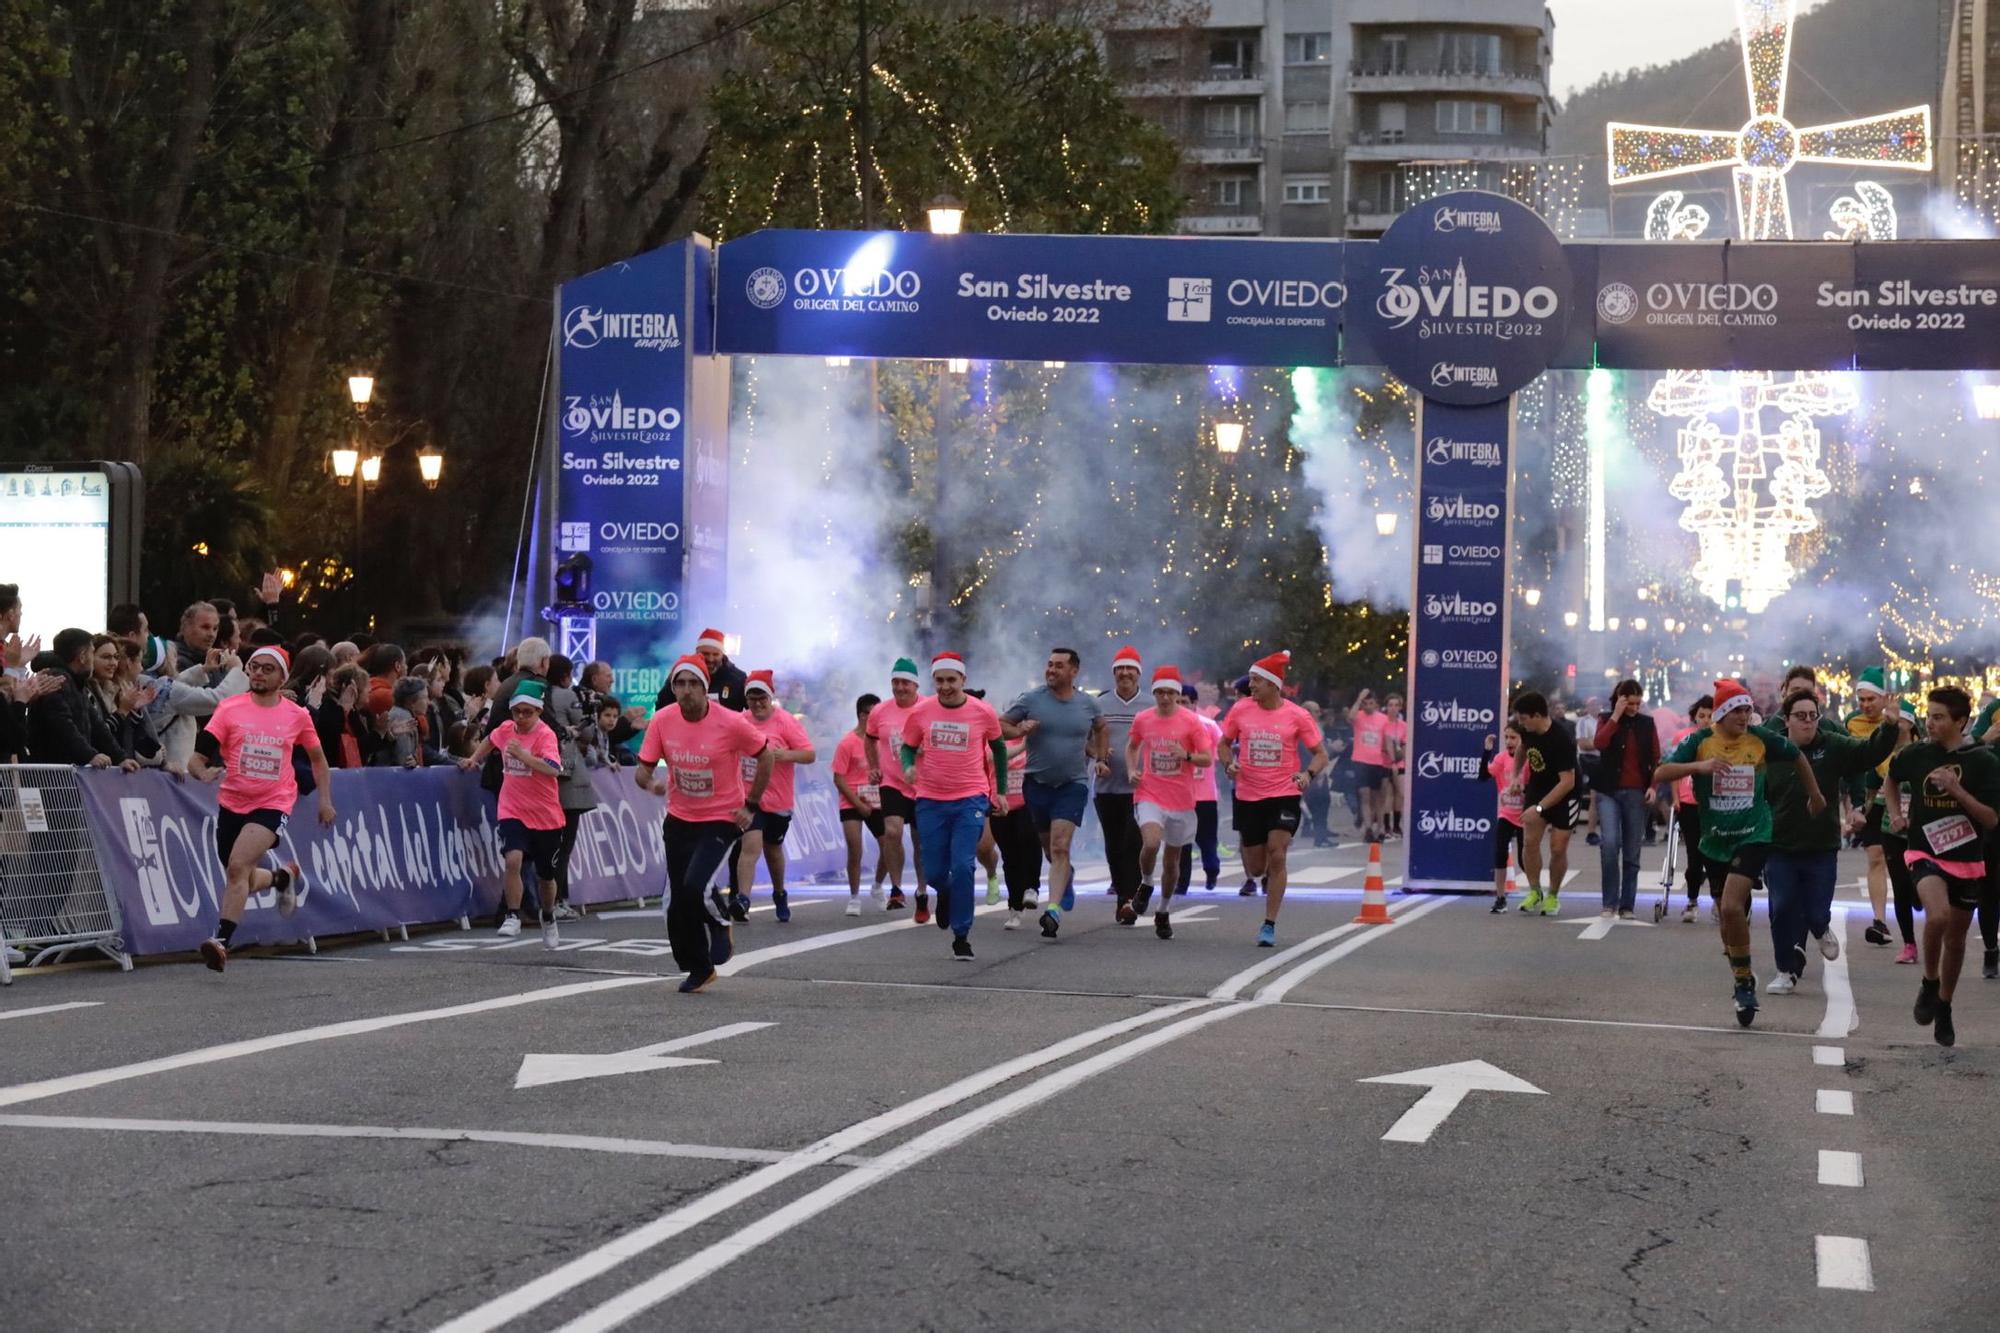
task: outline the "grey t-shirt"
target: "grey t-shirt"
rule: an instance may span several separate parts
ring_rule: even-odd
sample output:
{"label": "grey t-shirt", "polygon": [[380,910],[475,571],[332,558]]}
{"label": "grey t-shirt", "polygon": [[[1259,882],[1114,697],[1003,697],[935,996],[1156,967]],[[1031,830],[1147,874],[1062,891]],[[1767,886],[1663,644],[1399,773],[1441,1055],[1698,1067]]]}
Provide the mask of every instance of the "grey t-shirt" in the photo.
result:
{"label": "grey t-shirt", "polygon": [[1080,690],[1074,690],[1068,700],[1058,699],[1046,685],[1027,691],[1014,700],[1001,715],[1004,721],[1017,724],[1030,719],[1038,725],[1027,738],[1026,773],[1045,785],[1060,786],[1085,779],[1087,769],[1086,742],[1101,712],[1097,699]]}
{"label": "grey t-shirt", "polygon": [[1098,780],[1095,791],[1104,794],[1131,794],[1134,790],[1134,785],[1127,769],[1125,751],[1131,725],[1136,715],[1154,706],[1145,690],[1129,701],[1120,699],[1114,688],[1100,695],[1097,701],[1107,724],[1109,743],[1109,775]]}

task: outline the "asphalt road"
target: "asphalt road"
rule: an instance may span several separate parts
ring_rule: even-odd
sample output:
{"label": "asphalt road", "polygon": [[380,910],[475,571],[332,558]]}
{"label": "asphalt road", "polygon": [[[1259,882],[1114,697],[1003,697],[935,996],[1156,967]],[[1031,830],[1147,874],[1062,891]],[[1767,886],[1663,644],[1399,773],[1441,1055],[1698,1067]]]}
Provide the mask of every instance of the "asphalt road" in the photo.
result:
{"label": "asphalt road", "polygon": [[[1363,854],[1352,847],[1304,858],[1314,885],[1286,902],[1277,951],[1251,947],[1262,904],[1198,891],[1170,941],[1112,923],[1110,901],[1088,890],[1057,944],[982,912],[971,965],[952,961],[942,932],[803,892],[791,924],[753,916],[727,975],[703,996],[678,996],[657,912],[609,913],[568,928],[562,951],[455,931],[233,960],[225,977],[185,963],[30,973],[0,996],[0,1313],[20,1329],[1395,1329],[1958,1329],[2000,1326],[1989,1266],[1999,1220],[2000,981],[1962,984],[1957,1049],[1943,1052],[1908,1017],[1917,972],[1862,942],[1858,855],[1842,857],[1845,954],[1739,1030],[1713,925],[1598,925],[1595,854],[1584,849],[1560,919],[1488,915],[1484,900],[1391,897],[1393,926],[1353,927]],[[1471,1091],[1369,1080],[1473,1062]],[[1771,961],[1760,905],[1755,947],[1762,981]]]}

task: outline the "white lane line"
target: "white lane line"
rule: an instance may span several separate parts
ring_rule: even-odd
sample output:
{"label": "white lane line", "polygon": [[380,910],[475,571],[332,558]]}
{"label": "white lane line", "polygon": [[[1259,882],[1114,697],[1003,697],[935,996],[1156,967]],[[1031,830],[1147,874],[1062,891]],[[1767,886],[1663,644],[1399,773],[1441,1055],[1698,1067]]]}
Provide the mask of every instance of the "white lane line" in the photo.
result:
{"label": "white lane line", "polygon": [[80,1001],[54,1004],[0,1012],[0,1021],[90,1007],[100,1007],[105,1002],[87,1001]]}
{"label": "white lane line", "polygon": [[1818,1182],[1822,1185],[1860,1188],[1864,1183],[1862,1159],[1859,1153],[1843,1151],[1821,1149],[1818,1153]]}
{"label": "white lane line", "polygon": [[[1212,1000],[1234,1000],[1252,983],[1330,941],[1366,928],[1356,923],[1349,923],[1315,935],[1242,970],[1225,980],[1208,994]],[[1410,908],[1413,900],[1403,899],[1388,904],[1392,917]]]}
{"label": "white lane line", "polygon": [[1814,1065],[1824,1067],[1845,1067],[1845,1057],[1843,1048],[1829,1045],[1814,1045],[1812,1052]]}
{"label": "white lane line", "polygon": [[1258,993],[1260,1002],[1279,1003],[1298,984],[1348,955],[1371,940],[1393,933],[1410,923],[1447,905],[1449,900],[1442,898],[1431,898],[1396,916],[1392,924],[1369,928],[1366,934],[1347,940],[1287,973]]}
{"label": "white lane line", "polygon": [[912,1125],[1032,1070],[1134,1030],[1208,1006],[1211,1001],[1193,1000],[1152,1010],[1096,1028],[968,1076],[944,1088],[830,1134],[803,1149],[640,1226],[512,1291],[501,1295],[439,1326],[438,1333],[471,1333],[498,1328],[742,1202],[770,1190],[806,1170],[841,1157],[881,1137]]}
{"label": "white lane line", "polygon": [[[688,1158],[722,1161],[766,1163],[783,1161],[791,1154],[781,1151],[598,1136],[413,1126],[386,1126],[171,1120],[113,1117],[0,1114],[0,1128],[34,1128],[257,1137],[404,1140],[431,1142],[464,1142],[572,1150],[625,1155]],[[829,1165],[854,1166],[873,1160],[867,1157],[832,1158]]]}
{"label": "white lane line", "polygon": [[[915,929],[936,930],[933,922],[917,924],[912,916],[899,916],[895,919],[880,924],[844,929],[803,937],[783,943],[740,953],[716,970],[720,976],[731,976],[761,964],[903,930]],[[1004,904],[991,906],[981,904],[975,907],[974,918],[1004,911]]]}
{"label": "white lane line", "polygon": [[1766,1028],[1742,1029],[1735,1025],[1711,1026],[1627,1020],[1609,1020],[1491,1012],[1328,1003],[1286,1000],[1285,1006],[1336,1011],[1477,1019],[1704,1033],[1721,1033],[1733,1036],[1800,1039],[1811,1035]]}
{"label": "white lane line", "polygon": [[1823,1289],[1874,1291],[1874,1284],[1868,1243],[1864,1239],[1849,1237],[1819,1235],[1814,1237],[1818,1286]]}
{"label": "white lane line", "polygon": [[136,1078],[311,1043],[364,1034],[416,1024],[512,1008],[635,985],[657,984],[662,977],[617,977],[539,989],[459,1005],[344,1021],[192,1050],[150,1060],[0,1089],[0,1106],[13,1105]]}
{"label": "white lane line", "polygon": [[1829,933],[1843,945],[1838,957],[1825,963],[1822,982],[1826,997],[1826,1012],[1816,1035],[1828,1038],[1844,1038],[1859,1028],[1859,1020],[1848,969],[1847,928],[1847,908],[1836,905],[1832,910]]}
{"label": "white lane line", "polygon": [[[830,897],[803,897],[795,894],[790,896],[789,906],[794,909],[823,904],[835,901]],[[775,904],[767,902],[749,907],[749,913],[775,912]]]}
{"label": "white lane line", "polygon": [[1818,1089],[1815,1098],[1815,1110],[1821,1114],[1850,1116],[1854,1114],[1853,1093],[1843,1090]]}
{"label": "white lane line", "polygon": [[1358,866],[1334,867],[1330,866],[1313,866],[1288,871],[1288,887],[1295,885],[1318,886],[1330,884],[1340,880],[1360,875],[1365,867]]}

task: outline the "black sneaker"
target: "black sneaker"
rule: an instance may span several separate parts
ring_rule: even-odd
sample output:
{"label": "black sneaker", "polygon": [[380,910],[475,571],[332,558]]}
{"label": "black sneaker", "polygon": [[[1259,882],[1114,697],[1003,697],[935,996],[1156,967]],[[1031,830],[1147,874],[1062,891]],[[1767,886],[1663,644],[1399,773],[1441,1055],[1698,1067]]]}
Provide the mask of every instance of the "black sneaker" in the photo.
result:
{"label": "black sneaker", "polygon": [[781,890],[772,893],[775,920],[779,923],[788,923],[791,918],[788,892]]}
{"label": "black sneaker", "polygon": [[1133,903],[1136,913],[1143,914],[1147,911],[1155,890],[1153,885],[1142,883],[1139,887]]}
{"label": "black sneaker", "polygon": [[950,915],[945,904],[945,898],[943,894],[939,894],[934,920],[940,930],[950,930]]}
{"label": "black sneaker", "polygon": [[678,991],[684,994],[698,993],[715,980],[718,973],[711,967],[705,974],[698,977],[691,974],[680,983]]}
{"label": "black sneaker", "polygon": [[1982,976],[1986,979],[2000,979],[2000,949],[1985,949]]}
{"label": "black sneaker", "polygon": [[1123,899],[1118,904],[1115,911],[1115,918],[1118,924],[1129,926],[1136,924],[1138,913],[1131,899]]}
{"label": "black sneaker", "polygon": [[732,894],[730,900],[728,914],[731,920],[736,923],[747,923],[749,919],[750,900],[747,894]]}
{"label": "black sneaker", "polygon": [[1493,904],[1489,910],[1489,914],[1499,914],[1505,911],[1507,907],[1507,899],[1503,894],[1495,898]]}
{"label": "black sneaker", "polygon": [[712,966],[718,967],[729,962],[733,955],[733,942],[731,927],[711,921],[707,923]]}
{"label": "black sneaker", "polygon": [[1864,932],[1864,938],[1866,942],[1879,946],[1887,946],[1891,939],[1887,925],[1883,920],[1877,919]]}
{"label": "black sneaker", "polygon": [[1939,998],[1939,982],[1926,978],[1920,984],[1919,994],[1913,1006],[1913,1016],[1916,1023],[1921,1026],[1928,1026],[1933,1023],[1938,1011],[1938,1006],[1942,1003]]}
{"label": "black sneaker", "polygon": [[1039,926],[1044,937],[1052,940],[1057,937],[1060,925],[1060,918],[1053,910],[1044,910],[1038,919]]}
{"label": "black sneaker", "polygon": [[885,910],[890,911],[903,910],[907,906],[905,897],[901,889],[891,891]]}
{"label": "black sneaker", "polygon": [[1753,1023],[1759,1007],[1754,980],[1744,980],[1736,983],[1734,993],[1737,1020],[1740,1026],[1747,1028]]}
{"label": "black sneaker", "polygon": [[1257,897],[1257,883],[1254,877],[1247,878],[1242,888],[1239,892],[1240,897]]}
{"label": "black sneaker", "polygon": [[1934,1039],[1938,1045],[1945,1047],[1955,1046],[1955,1027],[1953,1021],[1952,1003],[1940,1000],[1936,1003],[1933,1027]]}
{"label": "black sneaker", "polygon": [[963,935],[956,935],[952,944],[953,957],[957,961],[973,961],[974,953],[967,937]]}
{"label": "black sneaker", "polygon": [[1165,910],[1154,913],[1154,926],[1157,937],[1163,940],[1171,939],[1173,934],[1169,915]]}

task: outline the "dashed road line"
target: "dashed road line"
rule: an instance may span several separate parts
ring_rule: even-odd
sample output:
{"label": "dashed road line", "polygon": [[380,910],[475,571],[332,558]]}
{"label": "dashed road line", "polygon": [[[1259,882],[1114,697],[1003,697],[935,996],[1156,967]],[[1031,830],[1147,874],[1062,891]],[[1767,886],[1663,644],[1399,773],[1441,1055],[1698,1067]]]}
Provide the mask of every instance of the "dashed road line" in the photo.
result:
{"label": "dashed road line", "polygon": [[92,1001],[78,1001],[39,1006],[9,1011],[0,1011],[0,1021],[22,1018],[84,1008],[101,1006],[104,1002]]}
{"label": "dashed road line", "polygon": [[1854,1114],[1853,1093],[1844,1090],[1818,1089],[1815,1095],[1815,1108],[1818,1113],[1830,1115],[1850,1116]]}
{"label": "dashed road line", "polygon": [[1815,1241],[1817,1280],[1819,1288],[1867,1292],[1875,1289],[1868,1243],[1865,1239],[1839,1236],[1817,1235]]}
{"label": "dashed road line", "polygon": [[1858,1188],[1864,1184],[1862,1160],[1860,1154],[1849,1151],[1820,1149],[1818,1155],[1818,1182],[1822,1185]]}

